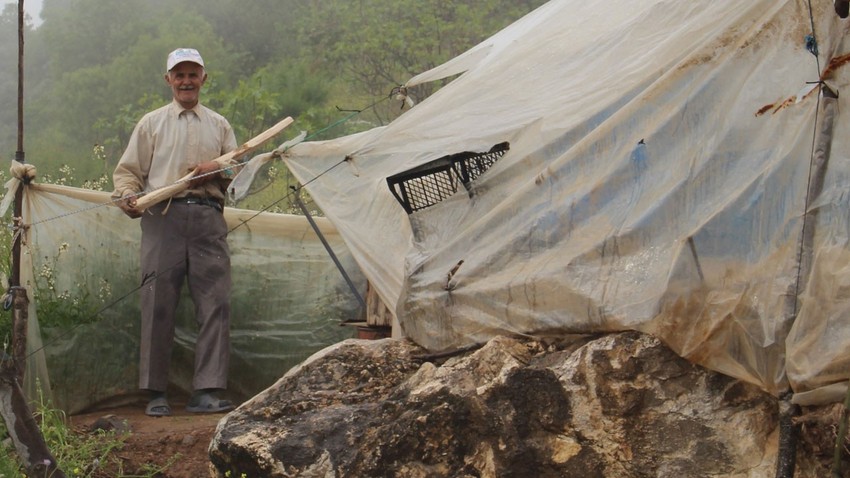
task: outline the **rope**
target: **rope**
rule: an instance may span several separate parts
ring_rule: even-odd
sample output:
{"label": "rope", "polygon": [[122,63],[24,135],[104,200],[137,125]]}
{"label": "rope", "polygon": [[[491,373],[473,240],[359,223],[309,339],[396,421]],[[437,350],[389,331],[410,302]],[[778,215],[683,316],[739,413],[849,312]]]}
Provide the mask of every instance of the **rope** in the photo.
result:
{"label": "rope", "polygon": [[[37,353],[69,336],[80,327],[91,322],[97,317],[134,294],[147,284],[155,280],[160,276],[181,265],[181,261],[167,268],[144,278],[139,285],[96,311],[85,321],[74,326],[27,354],[26,359],[28,359]],[[317,180],[348,160],[346,157],[315,176],[296,189],[288,192],[283,196],[264,207],[226,232],[220,237],[225,237],[231,232],[243,226],[266,211],[300,191],[305,186]],[[97,204],[68,213],[59,215],[19,227],[15,234],[17,238],[25,229],[54,220],[56,220],[94,209],[112,204],[126,198],[120,198],[103,203]],[[305,140],[323,133],[347,121],[366,110],[373,108],[391,97],[388,96],[371,104],[362,110],[357,110],[312,134],[307,136]],[[221,171],[231,169],[240,165],[233,165],[208,174],[215,174]],[[277,154],[282,155],[288,148]],[[178,181],[173,184],[182,182]]]}

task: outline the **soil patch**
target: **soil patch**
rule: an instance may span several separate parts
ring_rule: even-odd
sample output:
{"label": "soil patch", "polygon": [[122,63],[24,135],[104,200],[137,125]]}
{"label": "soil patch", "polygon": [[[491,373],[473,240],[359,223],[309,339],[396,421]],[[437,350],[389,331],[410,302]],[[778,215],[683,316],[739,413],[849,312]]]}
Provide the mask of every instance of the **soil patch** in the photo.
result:
{"label": "soil patch", "polygon": [[101,470],[102,476],[114,477],[124,475],[149,475],[152,470],[161,470],[156,476],[162,478],[195,478],[211,476],[208,448],[217,424],[226,414],[194,414],[185,411],[185,399],[169,399],[173,414],[168,417],[150,417],[144,414],[145,403],[141,403],[90,412],[70,417],[71,425],[77,433],[89,433],[93,428],[113,429],[125,426],[130,428],[122,449],[112,454],[120,461],[120,465],[112,464]]}

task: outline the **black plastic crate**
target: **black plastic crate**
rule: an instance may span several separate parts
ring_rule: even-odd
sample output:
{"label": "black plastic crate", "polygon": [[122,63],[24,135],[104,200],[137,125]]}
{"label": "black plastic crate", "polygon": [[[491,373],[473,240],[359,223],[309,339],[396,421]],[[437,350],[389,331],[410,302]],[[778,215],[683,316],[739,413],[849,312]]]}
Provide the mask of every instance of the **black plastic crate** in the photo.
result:
{"label": "black plastic crate", "polygon": [[489,151],[481,153],[471,152],[463,152],[445,156],[411,169],[386,178],[388,185],[392,193],[408,214],[434,205],[454,194],[458,191],[458,184],[463,184],[468,190],[468,184],[480,176],[510,149],[509,142],[503,142],[492,147]]}

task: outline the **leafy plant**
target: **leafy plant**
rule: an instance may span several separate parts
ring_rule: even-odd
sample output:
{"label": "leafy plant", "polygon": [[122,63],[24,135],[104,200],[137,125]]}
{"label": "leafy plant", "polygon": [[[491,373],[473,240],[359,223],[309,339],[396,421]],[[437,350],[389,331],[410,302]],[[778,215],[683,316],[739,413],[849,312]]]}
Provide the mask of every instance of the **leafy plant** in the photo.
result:
{"label": "leafy plant", "polygon": [[[113,431],[98,431],[88,434],[75,433],[69,426],[64,412],[53,407],[44,397],[39,386],[34,417],[39,425],[48,448],[56,459],[58,466],[70,477],[89,477],[102,476],[101,470],[107,466],[113,465],[120,467],[120,461],[115,453],[122,448],[129,434],[127,433],[120,434]],[[24,476],[13,447],[7,441],[0,441],[0,477],[7,478]],[[5,438],[7,431],[0,420],[0,439]],[[143,476],[154,477],[155,473]]]}
{"label": "leafy plant", "polygon": [[[86,283],[73,284],[73,294],[70,290],[58,286],[56,272],[60,267],[71,246],[63,241],[53,256],[45,256],[38,270],[34,271],[35,289],[34,293],[38,306],[39,322],[42,327],[67,326],[75,326],[96,321],[98,307],[112,297],[111,284],[102,277],[93,288]],[[97,179],[76,180],[74,168],[64,164],[60,170],[62,175],[56,179],[48,175],[42,178],[42,182],[67,185],[78,185],[87,189],[102,191],[111,184],[105,172]],[[105,149],[102,145],[94,145],[91,154],[92,160],[106,164]],[[4,245],[0,241],[0,253]],[[4,330],[0,324],[0,334]]]}
{"label": "leafy plant", "polygon": [[[0,277],[6,278],[11,275],[12,265],[12,225],[10,220],[9,224],[0,233]],[[6,351],[6,345],[11,339],[12,322],[11,317],[11,313],[4,311],[0,313],[0,343],[3,347],[0,350],[0,354]],[[5,174],[0,169],[0,183],[5,183],[6,179]],[[4,294],[8,291],[4,290],[0,294]]]}
{"label": "leafy plant", "polygon": [[45,401],[39,388],[39,400],[35,417],[40,424],[41,431],[49,448],[56,459],[59,466],[68,476],[83,477],[91,477],[110,460],[117,460],[112,453],[121,449],[128,434],[119,434],[113,431],[106,431],[100,430],[88,435],[76,434],[69,428],[66,417],[63,411],[51,407],[50,403]]}
{"label": "leafy plant", "polygon": [[[119,433],[113,430],[109,431],[101,430],[88,433],[77,432],[72,429],[63,411],[55,408],[44,397],[39,386],[34,417],[39,425],[46,444],[56,460],[59,468],[69,477],[80,478],[91,478],[108,476],[112,478],[153,478],[162,475],[169,467],[182,458],[180,453],[171,456],[165,464],[159,465],[148,464],[131,474],[124,473],[123,463],[118,453],[122,450],[131,434],[127,432]],[[0,478],[16,478],[25,476],[10,440],[6,440],[8,433],[2,420],[0,420]]]}
{"label": "leafy plant", "polygon": [[91,292],[87,283],[74,284],[73,293],[67,289],[60,289],[57,285],[56,271],[62,262],[62,256],[70,246],[66,243],[62,243],[57,253],[51,258],[46,256],[42,265],[35,275],[35,286],[34,299],[37,303],[40,325],[45,328],[56,327],[73,327],[87,323],[91,323],[97,320],[98,304],[104,303],[112,295],[110,283],[101,277],[97,292]]}

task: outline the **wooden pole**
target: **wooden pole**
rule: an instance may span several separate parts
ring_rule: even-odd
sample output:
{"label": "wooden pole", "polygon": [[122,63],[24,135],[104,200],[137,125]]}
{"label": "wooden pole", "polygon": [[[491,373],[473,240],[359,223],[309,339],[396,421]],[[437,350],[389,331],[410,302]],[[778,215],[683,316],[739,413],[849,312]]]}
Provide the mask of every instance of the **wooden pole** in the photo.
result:
{"label": "wooden pole", "polygon": [[[12,246],[12,267],[10,281],[10,291],[14,303],[12,323],[13,327],[12,342],[13,357],[17,371],[16,376],[21,384],[25,373],[27,319],[26,314],[21,315],[18,305],[20,291],[20,262],[22,234],[22,217],[23,187],[18,187],[15,197],[13,217],[15,234]],[[24,0],[19,0],[18,4],[19,36],[18,69],[18,126],[17,149],[15,157],[16,161],[24,164],[23,131],[23,47],[24,17]],[[24,292],[23,299],[25,309],[27,297]]]}
{"label": "wooden pole", "polygon": [[[59,469],[55,459],[50,452],[39,428],[32,415],[21,387],[25,371],[26,357],[26,340],[29,302],[25,289],[20,286],[20,262],[22,235],[23,187],[19,187],[15,197],[14,212],[15,232],[10,283],[10,292],[13,302],[12,322],[13,326],[12,345],[13,357],[7,357],[4,352],[0,352],[0,413],[18,456],[29,476],[48,476],[58,478],[65,478],[65,474]],[[23,86],[24,72],[23,62],[24,40],[24,0],[18,0],[19,53],[18,78],[18,134],[15,160],[23,164],[25,160],[23,141]]]}
{"label": "wooden pole", "polygon": [[[261,134],[253,138],[235,150],[219,157],[214,161],[228,161],[234,158],[242,156],[251,152],[278,134],[293,122],[292,117],[287,117]],[[178,193],[183,191],[188,188],[188,182],[196,173],[193,171],[175,183],[147,194],[138,198],[136,202],[136,207],[139,211],[143,211],[149,207],[173,196]]]}
{"label": "wooden pole", "polygon": [[17,107],[18,111],[17,148],[17,154],[23,155],[23,91],[24,69],[23,65],[24,53],[24,0],[19,0],[18,3],[18,90]]}

